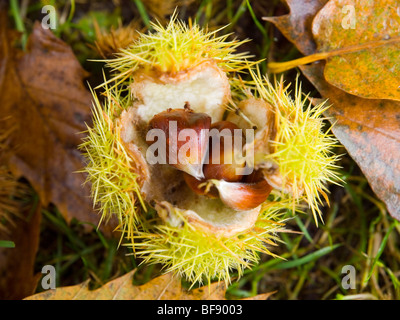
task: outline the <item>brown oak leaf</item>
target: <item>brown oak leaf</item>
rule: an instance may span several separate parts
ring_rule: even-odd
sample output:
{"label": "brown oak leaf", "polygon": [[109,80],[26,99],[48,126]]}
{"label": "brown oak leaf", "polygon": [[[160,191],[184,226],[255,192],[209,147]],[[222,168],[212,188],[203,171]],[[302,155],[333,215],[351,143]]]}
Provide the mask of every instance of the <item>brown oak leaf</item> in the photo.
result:
{"label": "brown oak leaf", "polygon": [[41,206],[37,204],[36,208],[28,206],[19,213],[18,217],[14,216],[10,219],[13,223],[8,223],[7,230],[0,230],[0,239],[12,241],[16,244],[14,248],[0,248],[0,299],[14,300],[15,299],[22,299],[33,294],[36,288],[40,274],[34,274],[34,265],[36,256],[39,246],[40,226],[41,218]]}
{"label": "brown oak leaf", "polygon": [[[137,286],[133,285],[132,280],[135,270],[109,282],[95,290],[88,290],[88,281],[74,286],[58,288],[40,293],[27,298],[25,300],[225,300],[225,287],[223,283],[217,282],[210,285],[188,291],[182,288],[180,279],[170,273],[158,277],[141,286]],[[266,300],[272,293],[265,293],[245,300]]]}
{"label": "brown oak leaf", "polygon": [[328,0],[287,0],[283,2],[290,8],[290,13],[286,15],[274,17],[263,17],[263,20],[271,22],[277,27],[288,40],[295,44],[299,51],[306,55],[314,53],[316,49],[316,44],[310,35],[312,31],[312,22],[315,15],[326,3]]}
{"label": "brown oak leaf", "polygon": [[28,40],[26,53],[13,46],[16,34],[7,28],[7,12],[2,9],[0,20],[0,109],[3,120],[1,130],[12,131],[8,144],[11,150],[8,160],[8,165],[14,175],[26,177],[40,197],[42,204],[46,206],[50,203],[54,203],[68,222],[73,218],[97,225],[100,217],[94,213],[88,185],[83,186],[86,175],[77,172],[84,167],[84,160],[77,148],[83,136],[82,132],[86,129],[85,123],[90,123],[91,94],[84,85],[83,81],[87,74],[81,66],[69,46],[53,35],[51,31],[43,29],[37,21]]}
{"label": "brown oak leaf", "polygon": [[317,65],[301,67],[302,71],[322,95],[329,98],[329,102],[333,105],[325,114],[335,123],[332,129],[333,133],[346,148],[349,153],[359,166],[366,177],[375,193],[386,205],[388,210],[394,218],[400,220],[400,102],[388,100],[378,100],[361,98],[347,93],[329,84],[324,79],[321,66]]}

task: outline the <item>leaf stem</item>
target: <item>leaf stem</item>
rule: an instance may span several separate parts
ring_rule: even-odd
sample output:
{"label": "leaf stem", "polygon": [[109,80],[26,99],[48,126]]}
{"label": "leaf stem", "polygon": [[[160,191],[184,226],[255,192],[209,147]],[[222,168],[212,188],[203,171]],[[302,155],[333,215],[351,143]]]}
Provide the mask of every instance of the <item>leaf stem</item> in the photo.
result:
{"label": "leaf stem", "polygon": [[358,45],[351,46],[334,50],[327,52],[323,52],[317,53],[307,56],[293,60],[285,62],[270,62],[268,65],[269,71],[272,73],[280,73],[289,70],[293,68],[320,60],[323,60],[334,56],[352,53],[381,46],[386,45],[400,41],[400,37],[395,37],[393,38],[380,40],[366,43]]}

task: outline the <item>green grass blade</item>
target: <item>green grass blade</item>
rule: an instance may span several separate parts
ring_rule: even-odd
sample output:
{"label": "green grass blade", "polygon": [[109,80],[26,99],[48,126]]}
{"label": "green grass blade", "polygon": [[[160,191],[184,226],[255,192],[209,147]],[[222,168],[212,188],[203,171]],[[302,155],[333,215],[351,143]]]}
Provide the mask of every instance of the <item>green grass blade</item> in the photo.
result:
{"label": "green grass blade", "polygon": [[75,13],[75,0],[71,0],[71,6],[70,10],[66,23],[67,25],[71,23]]}
{"label": "green grass blade", "polygon": [[145,25],[150,31],[152,28],[150,23],[150,19],[146,9],[142,1],[140,0],[133,0]]}
{"label": "green grass blade", "polygon": [[230,22],[230,26],[229,24],[228,30],[230,30],[235,26],[237,22],[243,14],[247,11],[246,6],[246,0],[243,0],[237,11]]}
{"label": "green grass blade", "polygon": [[0,241],[0,247],[5,248],[15,248],[15,243],[13,241],[1,240]]}
{"label": "green grass blade", "polygon": [[10,6],[11,12],[15,22],[16,29],[20,32],[22,33],[22,39],[21,37],[22,46],[25,50],[27,39],[27,34],[25,26],[23,20],[22,20],[19,8],[18,0],[10,0]]}
{"label": "green grass blade", "polygon": [[311,243],[313,242],[313,240],[307,229],[299,217],[296,214],[295,219],[295,220],[300,229],[303,233],[306,239]]}
{"label": "green grass blade", "polygon": [[272,268],[274,269],[287,269],[297,267],[310,262],[314,261],[331,252],[340,246],[342,245],[340,244],[336,244],[336,245],[325,247],[305,256],[295,260],[288,261],[284,261],[277,264]]}
{"label": "green grass blade", "polygon": [[371,268],[365,281],[365,284],[369,281],[371,277],[375,267],[386,246],[388,239],[391,233],[397,222],[398,221],[394,221],[390,226],[383,239],[380,245],[376,255],[371,266]]}
{"label": "green grass blade", "polygon": [[247,6],[253,20],[256,26],[261,32],[266,39],[268,36],[267,32],[265,28],[260,22],[257,18],[250,4],[250,2],[251,1],[247,0]]}

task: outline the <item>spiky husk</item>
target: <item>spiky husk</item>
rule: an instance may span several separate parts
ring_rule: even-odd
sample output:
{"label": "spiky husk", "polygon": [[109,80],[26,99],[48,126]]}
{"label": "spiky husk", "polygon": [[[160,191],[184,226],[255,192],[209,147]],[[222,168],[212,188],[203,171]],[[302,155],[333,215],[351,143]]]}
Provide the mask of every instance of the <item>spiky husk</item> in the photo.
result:
{"label": "spiky husk", "polygon": [[175,74],[181,71],[190,69],[205,61],[209,60],[216,61],[219,67],[226,72],[233,72],[245,69],[249,63],[245,60],[250,57],[247,53],[236,53],[236,48],[248,40],[241,41],[235,40],[228,41],[230,34],[219,36],[217,34],[222,28],[210,32],[201,28],[195,23],[186,23],[177,19],[175,13],[166,27],[158,23],[152,23],[153,31],[147,34],[140,33],[139,37],[132,45],[125,49],[123,49],[117,54],[117,58],[108,60],[106,65],[114,71],[114,77],[107,82],[113,82],[118,79],[117,84],[122,82],[127,79],[138,69],[151,70],[171,74]]}
{"label": "spiky husk", "polygon": [[308,95],[303,94],[298,78],[296,79],[294,97],[291,97],[290,84],[286,86],[282,78],[271,83],[267,78],[260,75],[259,69],[255,70],[249,69],[253,80],[247,83],[236,81],[233,85],[242,92],[242,96],[261,98],[275,107],[275,136],[270,139],[270,153],[262,155],[261,159],[256,155],[257,162],[273,161],[279,168],[280,190],[288,190],[286,186],[290,185],[290,192],[295,200],[304,200],[308,203],[317,224],[318,216],[322,220],[320,206],[324,204],[321,195],[329,205],[327,183],[340,184],[341,180],[337,173],[340,167],[336,164],[340,156],[333,153],[333,148],[340,144],[331,133],[331,127],[326,130],[325,118],[322,114],[330,107],[324,102],[313,106]]}
{"label": "spiky husk", "polygon": [[155,224],[143,233],[139,231],[132,242],[127,246],[133,246],[137,255],[143,259],[143,263],[162,263],[165,272],[172,272],[194,284],[197,282],[210,284],[212,280],[224,281],[228,285],[231,281],[231,271],[237,271],[236,277],[240,278],[245,268],[249,268],[257,264],[261,253],[277,257],[274,253],[270,251],[270,247],[276,245],[280,240],[277,233],[284,231],[284,214],[292,205],[291,200],[280,198],[276,195],[271,195],[269,202],[265,204],[254,227],[250,230],[239,233],[232,237],[219,237],[215,235],[203,232],[195,228],[187,221],[180,227],[173,227],[166,224]]}
{"label": "spiky husk", "polygon": [[112,92],[106,87],[106,94],[107,98],[103,106],[96,94],[92,91],[94,101],[93,104],[93,125],[87,129],[87,136],[79,147],[88,161],[84,170],[88,175],[87,180],[91,185],[92,196],[94,203],[99,209],[102,215],[100,223],[104,220],[108,220],[113,214],[118,217],[123,230],[129,234],[133,234],[138,220],[138,206],[144,206],[139,191],[138,174],[135,169],[135,164],[133,160],[126,151],[120,137],[120,129],[115,121],[121,112],[129,97],[122,98],[122,91]]}
{"label": "spiky husk", "polygon": [[[273,85],[252,70],[253,63],[248,63],[246,54],[235,54],[235,48],[244,42],[227,41],[228,35],[217,37],[215,32],[206,32],[195,24],[186,24],[176,19],[175,14],[165,29],[161,24],[153,24],[154,32],[140,35],[133,45],[120,51],[116,59],[109,60],[107,64],[112,70],[114,77],[104,83],[107,99],[103,108],[98,98],[94,94],[94,123],[92,128],[88,128],[88,136],[82,145],[88,164],[85,170],[92,185],[92,196],[100,208],[104,220],[116,213],[120,223],[120,229],[137,256],[141,257],[144,263],[163,263],[165,271],[173,271],[193,283],[218,279],[229,283],[231,279],[230,272],[236,269],[240,278],[244,269],[258,263],[260,252],[274,255],[266,244],[273,245],[279,240],[277,233],[283,230],[285,211],[297,211],[300,200],[306,199],[315,214],[321,201],[320,194],[325,195],[326,189],[325,183],[337,179],[334,163],[337,157],[331,154],[331,147],[337,143],[329,134],[322,131],[323,123],[322,113],[326,108],[322,105],[312,108],[310,104],[306,107],[307,97],[303,99],[300,87],[296,84],[295,100],[289,97],[288,87],[284,88],[282,80]],[[144,76],[158,84],[161,77],[174,79],[195,72],[198,65],[214,64],[220,73],[233,72],[248,69],[254,80],[242,87],[243,82],[233,82],[234,86],[238,83],[243,93],[233,92],[234,99],[254,97],[265,100],[274,107],[275,121],[268,132],[264,127],[261,142],[268,141],[269,133],[276,130],[270,142],[271,148],[261,148],[261,160],[277,163],[283,191],[289,181],[292,193],[274,191],[263,205],[259,214],[246,229],[229,236],[225,233],[217,234],[212,227],[200,229],[178,207],[172,206],[173,216],[179,216],[178,223],[171,223],[157,211],[157,201],[153,198],[149,199],[141,182],[143,177],[135,153],[132,159],[132,149],[140,142],[133,137],[121,138],[121,123],[128,122],[134,127],[140,119],[129,118],[130,113],[122,110],[134,110],[137,102],[128,92],[132,87],[132,82]],[[215,107],[225,107],[226,101],[224,100]],[[142,190],[146,198],[149,204],[142,200]],[[113,88],[108,90],[107,84],[113,82]],[[153,175],[152,184],[160,177]],[[156,202],[155,211],[151,206],[152,201]],[[265,115],[268,123],[270,118],[268,111]],[[126,91],[118,91],[121,84]],[[213,86],[211,92],[218,89]]]}
{"label": "spiky husk", "polygon": [[95,48],[103,58],[108,58],[113,56],[122,49],[129,47],[139,35],[138,32],[144,28],[140,25],[139,21],[134,20],[129,24],[124,27],[120,21],[118,28],[112,27],[110,31],[106,32],[100,28],[96,20],[94,23],[96,37],[95,44]]}
{"label": "spiky husk", "polygon": [[127,242],[125,245],[130,246],[138,257],[142,258],[144,263],[162,263],[166,272],[172,271],[192,282],[209,282],[213,279],[218,279],[229,283],[231,279],[230,271],[237,270],[239,278],[244,269],[252,266],[258,262],[260,252],[274,255],[266,245],[275,245],[279,240],[277,233],[284,229],[284,213],[293,206],[290,198],[281,199],[279,194],[271,194],[268,202],[264,204],[255,226],[251,229],[231,237],[226,237],[215,234],[206,233],[202,230],[194,228],[182,215],[183,225],[178,227],[174,227],[162,221],[153,210],[143,202],[140,191],[140,175],[136,170],[135,164],[121,138],[119,134],[118,118],[123,110],[131,104],[129,97],[124,97],[121,91],[106,89],[107,100],[102,104],[96,94],[92,92],[94,100],[93,107],[93,126],[88,128],[86,138],[80,147],[88,161],[84,171],[88,174],[87,180],[92,184],[92,196],[102,215],[102,220],[106,220],[114,214],[119,218],[119,228]]}

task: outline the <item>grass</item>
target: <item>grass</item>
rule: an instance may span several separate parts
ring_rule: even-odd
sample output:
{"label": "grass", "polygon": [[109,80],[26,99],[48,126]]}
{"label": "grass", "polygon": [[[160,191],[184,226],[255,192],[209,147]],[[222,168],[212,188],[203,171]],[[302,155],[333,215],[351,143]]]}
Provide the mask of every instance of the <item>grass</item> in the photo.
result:
{"label": "grass", "polygon": [[3,248],[15,248],[15,243],[13,241],[1,240],[0,241],[0,247]]}
{"label": "grass", "polygon": [[[36,261],[36,272],[40,272],[41,268],[45,265],[53,265],[56,270],[56,287],[76,284],[81,282],[88,278],[92,279],[90,286],[93,289],[99,287],[112,279],[122,275],[137,267],[137,263],[132,256],[127,255],[131,252],[126,248],[122,247],[118,248],[119,238],[115,237],[107,237],[94,227],[92,232],[85,232],[83,224],[75,220],[68,225],[56,208],[53,207],[42,211],[43,219],[41,234],[41,246]],[[41,291],[40,285],[38,290]]]}
{"label": "grass", "polygon": [[[323,209],[324,223],[316,227],[312,215],[308,214],[291,217],[287,227],[294,232],[281,235],[284,243],[279,245],[274,252],[285,259],[276,259],[262,255],[260,264],[245,272],[240,280],[231,284],[227,291],[227,297],[234,299],[250,297],[256,294],[275,291],[270,299],[336,299],[340,300],[361,299],[400,299],[400,224],[390,217],[383,203],[376,198],[358,167],[349,156],[344,156],[339,163],[343,168],[340,174],[345,183],[344,187],[330,186],[329,200],[331,205]],[[98,231],[85,232],[82,223],[74,220],[68,225],[55,207],[44,209],[40,247],[36,262],[36,272],[40,272],[43,265],[52,264],[56,268],[57,286],[73,285],[91,279],[91,287],[95,288],[137,267],[135,278],[136,284],[142,284],[160,274],[160,265],[138,266],[141,260],[135,260],[126,246],[118,247],[119,237],[111,238]],[[253,38],[252,42],[246,43],[243,49],[255,55],[257,59],[280,57],[280,61],[298,57],[297,50],[267,23],[262,21],[260,16],[286,12],[280,1],[268,1],[268,5],[262,6],[261,1],[241,0],[203,0],[179,7],[182,17],[192,16],[201,25],[209,24],[214,28],[230,23],[226,31],[233,32],[240,39]],[[94,84],[98,76],[102,82],[102,75],[98,72],[99,64],[87,62],[88,58],[99,58],[86,43],[93,43],[94,35],[91,20],[93,16],[100,17],[99,24],[104,29],[116,26],[119,19],[126,25],[135,17],[140,17],[142,26],[149,27],[149,21],[153,18],[145,1],[132,0],[116,6],[100,0],[96,12],[88,1],[49,1],[55,5],[60,17],[67,11],[66,19],[56,34],[70,45],[85,68],[92,72]],[[40,18],[38,1],[24,1],[29,4],[22,15],[19,1],[10,0],[10,16],[14,20],[16,29],[22,32],[22,44],[26,44],[26,36],[32,28],[33,20]],[[348,265],[354,267],[356,283],[355,289],[344,289],[342,285],[343,276],[342,268]],[[293,81],[296,75],[293,70],[284,74],[287,81]],[[316,92],[303,77],[304,91]],[[261,72],[267,72],[267,66],[264,61]],[[11,245],[0,241],[0,246]],[[345,152],[340,149],[337,154]]]}
{"label": "grass", "polygon": [[25,25],[22,18],[21,13],[18,2],[17,0],[10,0],[10,9],[13,16],[13,18],[15,22],[15,29],[22,33],[21,40],[21,41],[23,48],[25,48],[27,39],[27,34],[26,30]]}

